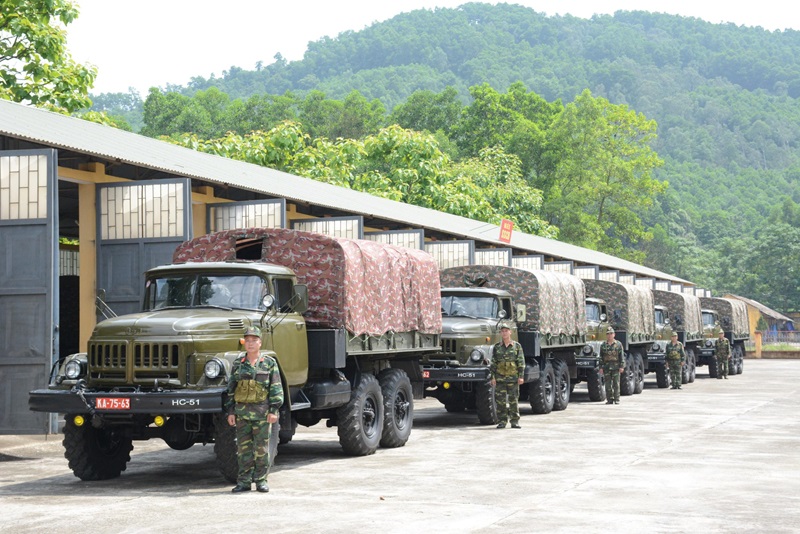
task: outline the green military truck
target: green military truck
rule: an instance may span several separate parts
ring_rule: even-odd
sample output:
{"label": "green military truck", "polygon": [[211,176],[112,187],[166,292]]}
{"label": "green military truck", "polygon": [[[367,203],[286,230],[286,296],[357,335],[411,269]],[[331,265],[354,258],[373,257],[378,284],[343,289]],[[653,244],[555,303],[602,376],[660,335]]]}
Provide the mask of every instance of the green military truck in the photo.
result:
{"label": "green military truck", "polygon": [[135,440],[162,438],[172,449],[183,450],[197,443],[213,443],[220,471],[232,482],[237,474],[235,432],[222,413],[232,361],[243,351],[243,332],[255,324],[263,329],[262,349],[278,361],[286,400],[271,440],[273,459],[278,441],[289,442],[298,424],[311,426],[325,419],[338,430],[339,443],[348,455],[369,455],[379,447],[399,447],[406,443],[413,424],[413,398],[423,396],[419,359],[426,353],[440,350],[439,280],[436,262],[424,252],[364,241],[335,238],[293,230],[263,228],[220,232],[189,241],[177,248],[172,263],[146,272],[143,311],[98,322],[88,343],[88,352],[70,355],[54,368],[48,388],[30,392],[30,409],[65,414],[64,452],[75,475],[84,480],[114,479],[125,469]]}
{"label": "green military truck", "polygon": [[682,374],[682,383],[694,382],[696,374],[697,354],[704,339],[700,300],[697,296],[661,290],[653,290],[653,295],[655,306],[654,314],[656,330],[656,340],[648,350],[646,363],[648,367],[647,372],[655,372],[658,388],[666,388],[670,386],[670,378],[666,362],[666,347],[670,340],[673,332],[677,333],[678,339],[684,346],[687,361]]}
{"label": "green military truck", "polygon": [[717,377],[717,369],[714,354],[715,342],[718,337],[719,330],[722,329],[731,346],[731,354],[729,362],[729,375],[742,374],[745,349],[744,344],[749,338],[749,322],[746,304],[740,300],[724,298],[706,297],[700,297],[701,304],[705,338],[699,351],[698,365],[708,365],[709,375],[712,379]]}
{"label": "green military truck", "polygon": [[[625,372],[620,381],[620,395],[628,395],[641,393],[644,387],[645,361],[648,349],[655,340],[656,332],[655,328],[653,296],[651,289],[611,281],[587,279],[584,281],[587,297],[587,307],[597,308],[587,312],[587,316],[605,318],[615,330],[615,338],[620,341],[625,351]],[[599,359],[599,346],[605,339],[604,335],[602,339],[592,343]]]}
{"label": "green military truck", "polygon": [[502,318],[513,319],[512,338],[519,341],[525,353],[524,383],[520,389],[520,400],[528,400],[535,413],[546,413],[567,408],[573,384],[594,374],[594,389],[603,389],[596,371],[596,358],[583,358],[587,341],[583,284],[579,278],[564,274],[499,266],[466,266],[444,269],[439,273],[442,287],[442,352],[425,355],[423,359],[423,376],[426,396],[438,398],[450,412],[475,407],[481,424],[497,423],[493,391],[489,383],[488,369],[493,347],[500,339],[498,324]]}

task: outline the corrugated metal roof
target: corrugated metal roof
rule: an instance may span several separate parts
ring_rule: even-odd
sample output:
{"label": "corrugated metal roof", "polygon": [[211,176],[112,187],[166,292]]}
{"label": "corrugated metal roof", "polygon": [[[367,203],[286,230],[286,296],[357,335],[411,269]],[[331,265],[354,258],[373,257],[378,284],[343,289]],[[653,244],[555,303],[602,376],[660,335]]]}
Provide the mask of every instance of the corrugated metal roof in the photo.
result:
{"label": "corrugated metal roof", "polygon": [[[460,238],[473,239],[500,246],[509,246],[499,240],[500,226],[395,201],[297,176],[252,164],[194,151],[162,141],[91,122],[0,99],[0,133],[49,146],[182,176],[235,187],[289,200],[397,222],[413,227],[434,230]],[[511,246],[521,250],[568,260],[598,265],[604,268],[631,272],[640,275],[689,284],[686,280],[603,253],[542,237],[513,232]]]}
{"label": "corrugated metal roof", "polygon": [[757,309],[763,314],[771,318],[784,321],[793,322],[793,319],[782,314],[754,300],[733,294],[728,294],[724,297],[740,300]]}

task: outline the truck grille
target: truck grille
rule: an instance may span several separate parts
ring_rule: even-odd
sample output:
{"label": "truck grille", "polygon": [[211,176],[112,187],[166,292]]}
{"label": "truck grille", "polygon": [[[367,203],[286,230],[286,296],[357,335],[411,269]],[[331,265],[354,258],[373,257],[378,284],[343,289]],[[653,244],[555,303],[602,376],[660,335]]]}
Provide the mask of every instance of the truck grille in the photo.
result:
{"label": "truck grille", "polygon": [[125,369],[127,364],[127,343],[93,343],[89,345],[89,353],[88,355],[90,368]]}
{"label": "truck grille", "polygon": [[133,351],[134,355],[134,367],[137,369],[162,369],[177,368],[179,359],[179,348],[177,344],[143,343],[135,343]]}
{"label": "truck grille", "polygon": [[457,350],[457,344],[455,339],[442,339],[442,352],[446,354],[451,354],[455,355]]}
{"label": "truck grille", "polygon": [[133,366],[134,379],[169,378],[177,378],[179,362],[179,345],[175,343],[151,343],[135,342],[131,344],[126,342],[106,343],[89,343],[88,359],[90,375],[94,379],[103,379],[122,380],[126,379],[129,363]]}

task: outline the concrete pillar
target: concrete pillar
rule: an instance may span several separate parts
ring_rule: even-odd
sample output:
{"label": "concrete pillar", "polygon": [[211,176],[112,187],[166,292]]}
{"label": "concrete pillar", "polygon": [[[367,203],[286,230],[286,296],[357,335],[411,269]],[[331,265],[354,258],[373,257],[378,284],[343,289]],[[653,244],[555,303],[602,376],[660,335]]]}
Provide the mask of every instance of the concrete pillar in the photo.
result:
{"label": "concrete pillar", "polygon": [[762,358],[762,331],[755,331],[755,358]]}

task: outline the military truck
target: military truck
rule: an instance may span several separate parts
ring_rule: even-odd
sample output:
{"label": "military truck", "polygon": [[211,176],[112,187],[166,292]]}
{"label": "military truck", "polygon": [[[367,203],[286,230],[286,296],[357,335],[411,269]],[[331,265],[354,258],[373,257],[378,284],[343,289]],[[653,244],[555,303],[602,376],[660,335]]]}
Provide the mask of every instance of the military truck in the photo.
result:
{"label": "military truck", "polygon": [[695,382],[697,354],[703,341],[703,328],[699,296],[660,290],[653,290],[653,295],[655,306],[654,314],[656,330],[656,341],[648,348],[646,363],[646,372],[655,372],[658,388],[665,388],[670,386],[670,378],[666,362],[665,350],[673,332],[677,333],[678,339],[684,346],[686,357],[686,364],[683,369],[682,378],[682,383]]}
{"label": "military truck", "polygon": [[367,241],[336,238],[293,230],[263,228],[220,232],[185,242],[174,252],[173,263],[147,271],[142,312],[113,318],[98,323],[89,339],[87,352],[68,356],[53,372],[49,387],[30,392],[30,409],[65,414],[64,452],[75,475],[84,480],[114,479],[125,469],[135,440],[161,438],[173,449],[184,450],[197,443],[213,443],[219,469],[232,482],[237,474],[235,429],[227,424],[223,410],[231,364],[241,353],[245,328],[256,325],[263,329],[262,350],[277,360],[286,399],[270,439],[272,459],[278,442],[290,441],[298,424],[311,426],[325,419],[338,429],[339,442],[348,455],[367,455],[382,447],[404,446],[412,430],[414,390],[421,399],[420,357],[429,352],[440,351],[439,272],[430,254]]}
{"label": "military truck", "polygon": [[[655,340],[655,328],[653,296],[650,289],[611,281],[587,279],[584,281],[587,297],[587,307],[596,307],[597,311],[587,312],[593,316],[605,317],[615,330],[615,338],[620,341],[625,351],[625,372],[620,381],[620,395],[628,395],[642,393],[644,385],[645,361],[648,349]],[[602,341],[596,341],[592,346],[599,356],[599,346]]]}
{"label": "military truck", "polygon": [[482,424],[497,423],[493,389],[489,383],[488,369],[494,344],[500,340],[498,324],[503,317],[513,321],[512,338],[519,341],[525,353],[524,383],[520,389],[520,401],[528,400],[535,414],[566,409],[573,384],[595,373],[594,389],[603,389],[596,372],[596,360],[592,359],[591,366],[579,364],[586,345],[583,284],[579,278],[564,274],[499,266],[467,266],[444,269],[439,273],[442,287],[442,352],[423,356],[423,376],[426,396],[438,398],[449,412],[474,407]]}
{"label": "military truck", "polygon": [[729,362],[729,375],[742,374],[745,349],[744,344],[749,338],[749,323],[746,305],[744,302],[735,299],[708,297],[699,297],[702,311],[705,339],[699,351],[698,365],[708,365],[710,378],[717,378],[717,371],[714,353],[715,342],[718,337],[719,330],[722,329],[731,346],[731,354]]}

